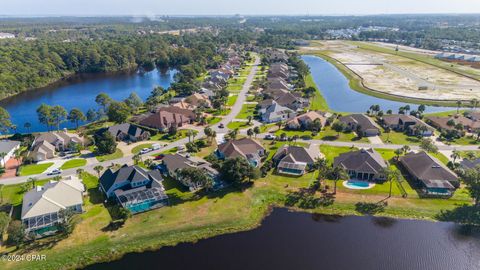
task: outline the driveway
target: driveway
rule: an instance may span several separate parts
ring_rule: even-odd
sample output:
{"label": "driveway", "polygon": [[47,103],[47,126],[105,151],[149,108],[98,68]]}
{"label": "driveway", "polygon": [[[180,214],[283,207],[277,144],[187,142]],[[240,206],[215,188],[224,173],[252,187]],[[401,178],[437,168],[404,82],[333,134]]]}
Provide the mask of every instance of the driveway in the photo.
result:
{"label": "driveway", "polygon": [[384,144],[380,137],[378,136],[371,136],[373,137],[368,137],[368,140],[371,142],[369,143],[376,144]]}

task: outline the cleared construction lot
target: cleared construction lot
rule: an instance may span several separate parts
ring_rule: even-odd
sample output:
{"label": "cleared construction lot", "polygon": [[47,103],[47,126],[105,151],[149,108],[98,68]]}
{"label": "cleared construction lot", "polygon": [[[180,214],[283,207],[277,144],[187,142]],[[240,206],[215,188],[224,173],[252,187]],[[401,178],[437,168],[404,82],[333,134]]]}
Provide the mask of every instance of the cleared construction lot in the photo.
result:
{"label": "cleared construction lot", "polygon": [[[392,95],[414,98],[436,100],[465,100],[480,99],[480,82],[475,77],[480,78],[480,70],[465,66],[455,67],[456,71],[465,72],[466,76],[449,70],[451,63],[440,63],[436,66],[414,59],[397,54],[393,48],[379,44],[343,41],[320,41],[312,43],[310,47],[302,49],[306,51],[318,52],[336,60],[363,79],[364,86],[373,90]],[[420,58],[434,61],[433,56],[436,52],[409,50],[409,54],[417,53]],[[399,52],[408,51],[403,47],[399,47]],[[382,49],[388,49],[390,53],[382,52]]]}

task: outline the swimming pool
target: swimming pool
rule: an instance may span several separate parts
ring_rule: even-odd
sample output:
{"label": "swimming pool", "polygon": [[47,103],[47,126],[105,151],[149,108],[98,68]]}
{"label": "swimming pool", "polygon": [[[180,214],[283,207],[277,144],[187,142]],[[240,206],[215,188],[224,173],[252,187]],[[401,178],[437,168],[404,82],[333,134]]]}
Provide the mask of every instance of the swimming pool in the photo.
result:
{"label": "swimming pool", "polygon": [[350,189],[369,189],[374,187],[375,185],[376,184],[365,181],[353,180],[343,181],[343,186]]}

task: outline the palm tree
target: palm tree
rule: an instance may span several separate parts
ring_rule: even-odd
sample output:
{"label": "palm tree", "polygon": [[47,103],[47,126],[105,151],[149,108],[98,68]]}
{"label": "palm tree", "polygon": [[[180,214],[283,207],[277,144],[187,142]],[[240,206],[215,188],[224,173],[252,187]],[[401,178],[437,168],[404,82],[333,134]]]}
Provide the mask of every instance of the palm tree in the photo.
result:
{"label": "palm tree", "polygon": [[135,165],[136,165],[143,160],[142,159],[142,158],[140,154],[138,153],[134,155],[132,159],[133,159]]}
{"label": "palm tree", "polygon": [[457,115],[459,112],[459,110],[462,104],[462,101],[458,100],[457,99],[456,105],[457,103]]}
{"label": "palm tree", "polygon": [[401,149],[404,155],[405,154],[407,153],[411,150],[410,146],[406,145],[404,145]]}
{"label": "palm tree", "polygon": [[315,163],[314,161],[313,168],[317,170],[318,170],[318,179],[321,180],[327,177],[329,167],[325,158],[316,158]]}
{"label": "palm tree", "polygon": [[17,165],[20,165],[20,160],[22,152],[23,151],[19,148],[15,150],[13,154],[14,158],[17,160]]}
{"label": "palm tree", "polygon": [[251,125],[252,119],[253,121],[253,116],[249,115],[247,118],[248,120],[247,125]]}
{"label": "palm tree", "polygon": [[479,101],[478,100],[474,98],[474,100],[473,98],[470,102],[472,106],[473,110],[475,110],[478,105]]}
{"label": "palm tree", "polygon": [[238,128],[231,130],[228,134],[229,137],[233,140],[235,140],[237,138],[239,130]]}
{"label": "palm tree", "polygon": [[76,170],[76,174],[80,177],[84,172],[84,171],[85,170],[80,168]]}
{"label": "palm tree", "polygon": [[147,168],[150,168],[152,166],[153,162],[153,160],[151,159],[146,159],[144,163]]}
{"label": "palm tree", "polygon": [[251,128],[247,130],[247,135],[251,138],[254,134],[253,130]]}
{"label": "palm tree", "polygon": [[389,194],[388,198],[390,198],[392,195],[392,184],[394,180],[399,181],[400,177],[400,172],[389,167],[386,168],[382,170],[384,171],[382,172],[385,177],[386,180],[389,181],[390,186],[389,187]]}
{"label": "palm tree", "polygon": [[253,128],[255,139],[257,135],[261,133],[259,132],[261,132],[259,127],[257,125],[255,128],[254,126],[254,130]]}
{"label": "palm tree", "polygon": [[97,172],[98,177],[100,177],[100,173],[103,171],[104,167],[100,165],[98,165],[94,167],[93,170]]}
{"label": "palm tree", "polygon": [[342,167],[337,166],[337,167],[334,168],[332,173],[334,182],[334,190],[333,194],[336,194],[337,185],[337,181],[342,180],[348,180],[350,177],[346,170]]}
{"label": "palm tree", "polygon": [[455,163],[458,158],[460,158],[460,154],[459,151],[455,150],[453,150],[451,155],[450,156],[453,160],[453,166],[455,166]]}
{"label": "palm tree", "polygon": [[31,177],[27,179],[27,182],[31,184],[32,188],[35,188],[36,186],[36,184],[37,178],[33,177]]}

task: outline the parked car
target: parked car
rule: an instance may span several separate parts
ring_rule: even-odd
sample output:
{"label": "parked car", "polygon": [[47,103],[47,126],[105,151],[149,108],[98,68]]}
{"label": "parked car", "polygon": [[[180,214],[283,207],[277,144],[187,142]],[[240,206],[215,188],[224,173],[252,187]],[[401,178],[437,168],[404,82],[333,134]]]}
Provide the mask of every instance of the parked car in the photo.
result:
{"label": "parked car", "polygon": [[274,135],[269,134],[265,135],[264,139],[267,140],[275,140],[276,138],[276,136]]}
{"label": "parked car", "polygon": [[155,155],[154,160],[159,160],[163,159],[165,155],[163,154],[161,154],[156,156]]}
{"label": "parked car", "polygon": [[180,145],[177,147],[177,151],[178,149],[180,151],[185,149],[185,146],[184,145]]}
{"label": "parked car", "polygon": [[223,129],[224,128],[224,124],[222,123],[220,123],[218,127]]}
{"label": "parked car", "polygon": [[152,149],[150,148],[143,148],[140,152],[140,154],[145,154],[152,151]]}
{"label": "parked car", "polygon": [[61,174],[62,170],[61,172],[61,169],[55,169],[50,172],[46,174],[50,176],[53,175],[57,175]]}
{"label": "parked car", "polygon": [[161,146],[159,145],[161,144],[155,143],[150,147],[152,150],[159,150]]}

